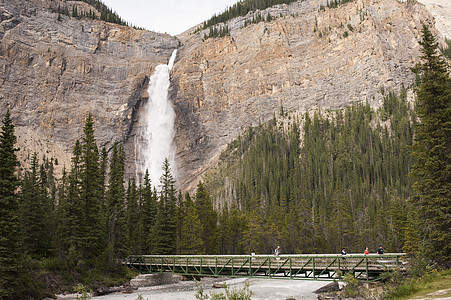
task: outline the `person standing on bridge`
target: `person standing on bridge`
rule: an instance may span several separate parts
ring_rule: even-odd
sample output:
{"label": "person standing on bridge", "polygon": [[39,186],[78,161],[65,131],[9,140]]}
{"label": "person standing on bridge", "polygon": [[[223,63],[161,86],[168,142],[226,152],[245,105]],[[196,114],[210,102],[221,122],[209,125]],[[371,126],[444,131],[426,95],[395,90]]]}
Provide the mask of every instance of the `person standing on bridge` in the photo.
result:
{"label": "person standing on bridge", "polygon": [[274,252],[275,257],[276,256],[279,256],[280,252],[280,246],[277,246],[277,247]]}
{"label": "person standing on bridge", "polygon": [[364,251],[365,256],[366,255],[369,255],[369,251],[367,246]]}
{"label": "person standing on bridge", "polygon": [[343,256],[342,259],[347,259],[344,257],[347,253],[346,248],[342,248],[341,251],[341,255]]}
{"label": "person standing on bridge", "polygon": [[383,246],[381,245],[380,245],[377,251],[377,254],[384,254]]}

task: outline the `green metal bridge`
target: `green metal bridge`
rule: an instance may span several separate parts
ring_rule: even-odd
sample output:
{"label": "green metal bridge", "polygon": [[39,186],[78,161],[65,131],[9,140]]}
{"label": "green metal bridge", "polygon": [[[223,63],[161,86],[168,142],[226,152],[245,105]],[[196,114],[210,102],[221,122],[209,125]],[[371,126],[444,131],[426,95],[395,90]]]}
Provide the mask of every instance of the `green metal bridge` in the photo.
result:
{"label": "green metal bridge", "polygon": [[349,254],[345,256],[334,254],[317,254],[283,255],[278,256],[268,255],[245,256],[241,255],[133,255],[128,257],[123,264],[142,273],[159,273],[168,272],[187,276],[244,277],[280,279],[311,280],[330,280],[339,279],[344,275],[349,273],[359,280],[370,281],[381,280],[384,272],[391,272],[397,269],[404,271],[406,267],[405,253],[391,253],[382,255],[372,254],[367,255],[355,254]]}

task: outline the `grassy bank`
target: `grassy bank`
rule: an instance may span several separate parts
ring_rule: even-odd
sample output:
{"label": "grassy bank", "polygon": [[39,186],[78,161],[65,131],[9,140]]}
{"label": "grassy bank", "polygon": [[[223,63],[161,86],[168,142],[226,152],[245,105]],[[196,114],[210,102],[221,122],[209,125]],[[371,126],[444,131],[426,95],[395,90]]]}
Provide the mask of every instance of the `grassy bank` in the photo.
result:
{"label": "grassy bank", "polygon": [[70,265],[55,258],[50,258],[38,260],[28,257],[22,273],[24,286],[27,286],[27,291],[21,294],[31,298],[40,299],[48,297],[53,298],[56,294],[76,292],[77,286],[81,285],[90,291],[104,290],[109,287],[121,286],[129,282],[131,278],[135,277],[137,273],[120,265],[114,265],[107,267],[103,265],[96,264],[91,261],[80,261],[75,265]]}
{"label": "grassy bank", "polygon": [[426,298],[438,298],[451,297],[451,270],[440,271],[434,270],[427,273],[423,276],[419,278],[412,278],[405,281],[400,285],[391,289],[386,294],[384,298],[387,299],[399,300],[403,299]]}

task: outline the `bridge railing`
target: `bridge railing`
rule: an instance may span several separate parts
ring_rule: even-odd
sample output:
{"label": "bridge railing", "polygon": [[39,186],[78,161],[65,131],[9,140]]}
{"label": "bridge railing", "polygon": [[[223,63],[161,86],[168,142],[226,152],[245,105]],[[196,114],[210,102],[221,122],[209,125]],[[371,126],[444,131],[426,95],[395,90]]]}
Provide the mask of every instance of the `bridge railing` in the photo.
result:
{"label": "bridge railing", "polygon": [[404,253],[390,253],[382,255],[372,254],[367,255],[357,254],[349,254],[344,256],[335,254],[316,254],[282,255],[278,256],[266,255],[245,256],[241,255],[130,255],[124,264],[141,272],[151,273],[164,272],[171,272],[176,274],[200,276],[253,277],[275,278],[329,280],[340,278],[348,272],[358,279],[369,281],[379,280],[383,272],[390,272],[396,269],[405,270],[407,264]]}

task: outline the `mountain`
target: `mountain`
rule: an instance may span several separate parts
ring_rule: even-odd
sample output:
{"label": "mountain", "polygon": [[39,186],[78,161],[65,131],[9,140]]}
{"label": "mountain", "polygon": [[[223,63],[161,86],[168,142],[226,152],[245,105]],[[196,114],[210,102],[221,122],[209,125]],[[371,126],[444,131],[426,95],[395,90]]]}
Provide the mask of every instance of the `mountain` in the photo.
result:
{"label": "mountain", "polygon": [[[96,137],[99,145],[110,149],[115,142],[123,142],[129,140],[129,134],[134,124],[133,117],[147,95],[147,87],[150,75],[158,64],[165,63],[173,50],[179,46],[179,40],[169,35],[134,29],[129,27],[87,18],[80,19],[57,13],[49,8],[61,6],[67,3],[84,8],[88,3],[78,1],[5,0],[0,6],[1,25],[0,30],[0,63],[1,73],[0,106],[3,113],[7,106],[11,109],[21,152],[19,161],[27,161],[33,152],[37,151],[40,157],[44,155],[58,159],[60,168],[64,164],[69,167],[74,141],[82,136],[82,127],[89,111],[95,117]],[[133,157],[129,157],[129,166],[134,165]]]}
{"label": "mountain", "polygon": [[[134,140],[142,121],[138,118],[143,102],[148,99],[147,89],[150,76],[158,64],[166,63],[174,49],[179,49],[172,73],[170,93],[176,112],[177,180],[181,189],[192,189],[204,172],[216,163],[220,153],[232,139],[248,127],[268,120],[283,107],[287,111],[304,111],[311,108],[337,109],[356,102],[367,101],[373,106],[380,106],[382,98],[381,88],[396,90],[413,83],[414,77],[410,69],[418,59],[421,22],[427,22],[442,43],[444,38],[435,28],[435,19],[422,4],[412,1],[401,3],[395,0],[359,0],[332,7],[327,6],[328,1],[306,0],[253,12],[227,21],[228,34],[220,38],[206,38],[210,29],[192,29],[176,37],[142,30],[89,18],[72,17],[57,12],[64,4],[89,14],[101,15],[94,6],[81,1],[29,0],[5,0],[0,5],[0,81],[1,116],[7,107],[11,109],[20,148],[20,160],[27,162],[34,151],[58,159],[58,167],[69,166],[74,141],[80,138],[85,118],[90,111],[94,118],[97,143],[110,150],[115,142],[124,142],[127,154],[127,175],[135,174]],[[268,21],[251,23],[260,17]]]}
{"label": "mountain", "polygon": [[[312,108],[337,109],[356,102],[367,101],[373,106],[380,106],[382,97],[381,89],[386,88],[398,91],[402,85],[409,86],[415,80],[410,68],[417,62],[420,53],[418,43],[422,21],[434,27],[434,19],[422,5],[413,1],[403,3],[393,0],[355,1],[333,8],[327,7],[325,1],[310,0],[296,2],[290,5],[280,5],[227,21],[229,36],[204,39],[209,32],[208,28],[197,33],[193,29],[179,36],[182,44],[173,75],[173,96],[178,112],[177,142],[183,186],[194,186],[199,175],[216,163],[220,153],[228,143],[247,127],[268,121],[283,106],[285,111],[305,111]],[[260,15],[266,20],[269,13],[272,21],[251,24]],[[436,29],[434,33],[441,37]]]}

